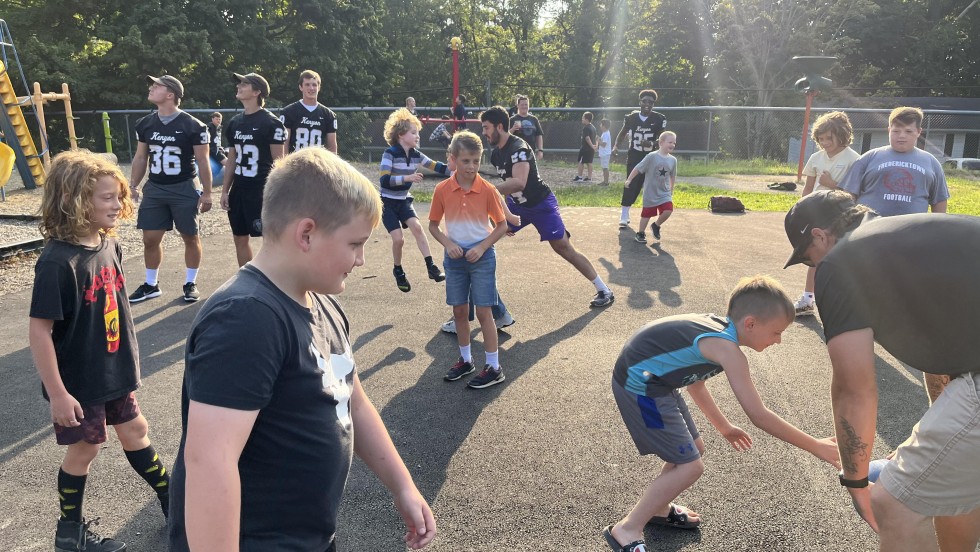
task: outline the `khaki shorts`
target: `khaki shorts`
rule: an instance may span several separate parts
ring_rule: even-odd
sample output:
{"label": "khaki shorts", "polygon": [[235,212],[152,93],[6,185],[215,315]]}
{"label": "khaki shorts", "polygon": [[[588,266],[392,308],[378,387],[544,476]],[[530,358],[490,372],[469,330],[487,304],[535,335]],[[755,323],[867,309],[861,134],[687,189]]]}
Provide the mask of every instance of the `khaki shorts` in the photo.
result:
{"label": "khaki shorts", "polygon": [[951,380],[939,398],[915,426],[911,436],[897,450],[896,457],[883,469],[878,481],[893,497],[918,514],[926,516],[955,516],[968,513],[980,507],[980,373],[968,373]]}

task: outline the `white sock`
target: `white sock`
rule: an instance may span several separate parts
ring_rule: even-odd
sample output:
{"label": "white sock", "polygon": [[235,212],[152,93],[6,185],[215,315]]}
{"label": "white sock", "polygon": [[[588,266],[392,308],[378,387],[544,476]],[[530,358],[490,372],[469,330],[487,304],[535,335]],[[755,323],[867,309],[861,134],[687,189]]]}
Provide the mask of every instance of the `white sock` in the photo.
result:
{"label": "white sock", "polygon": [[597,291],[604,292],[610,292],[610,290],[603,281],[600,276],[597,276],[592,282],[595,287]]}
{"label": "white sock", "polygon": [[196,278],[199,268],[186,268],[186,274],[185,283],[196,282]]}
{"label": "white sock", "polygon": [[498,358],[499,352],[497,351],[492,352],[486,351],[486,363],[496,370],[500,368],[499,360]]}
{"label": "white sock", "polygon": [[803,296],[803,298],[809,302],[813,302],[815,299],[814,293],[812,292],[808,292],[804,291]]}
{"label": "white sock", "polygon": [[145,282],[152,286],[156,286],[158,283],[158,269],[146,269],[145,271],[146,275]]}
{"label": "white sock", "polygon": [[628,220],[629,218],[629,213],[630,207],[628,206],[623,206],[622,209],[621,219],[624,220]]}
{"label": "white sock", "polygon": [[464,346],[459,346],[460,351],[460,355],[465,362],[472,362],[471,344]]}

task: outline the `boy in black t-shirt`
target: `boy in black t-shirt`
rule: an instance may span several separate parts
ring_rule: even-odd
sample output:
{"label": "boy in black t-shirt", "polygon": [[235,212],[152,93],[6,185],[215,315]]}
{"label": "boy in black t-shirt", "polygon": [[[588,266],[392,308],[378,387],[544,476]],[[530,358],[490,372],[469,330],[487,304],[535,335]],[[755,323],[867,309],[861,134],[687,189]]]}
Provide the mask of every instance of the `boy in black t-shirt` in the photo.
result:
{"label": "boy in black t-shirt", "polygon": [[375,407],[364,393],[352,355],[348,320],[334,296],[344,291],[346,277],[364,262],[364,247],[381,215],[381,198],[367,179],[339,157],[321,148],[308,148],[290,155],[269,174],[262,213],[265,241],[257,256],[211,297],[193,323],[187,343],[182,404],[183,431],[172,484],[173,511],[169,539],[171,552],[231,550],[334,550],[338,508],[355,452],[391,491],[395,505],[408,527],[404,540],[413,549],[423,548],[435,537],[436,527],[432,513],[398,454]]}
{"label": "boy in black t-shirt", "polygon": [[54,542],[56,551],[83,550],[98,552],[113,552],[125,549],[124,543],[95,535],[81,513],[87,474],[106,437],[106,425],[113,426],[132,468],[155,490],[165,515],[168,511],[169,476],[147,437],[148,423],[141,413],[133,391],[139,386],[139,359],[135,330],[126,293],[121,248],[113,234],[119,220],[132,218],[134,209],[125,178],[117,166],[97,155],[83,151],[69,151],[54,157],[44,186],[41,232],[48,241],[36,264],[29,327],[30,348],[43,385],[43,396],[48,399],[57,443],[68,447],[57,478],[61,513]]}
{"label": "boy in black t-shirt", "polygon": [[269,85],[265,78],[255,73],[244,75],[233,73],[233,78],[237,84],[236,98],[243,103],[244,111],[231,119],[226,130],[226,142],[230,148],[221,198],[221,206],[228,214],[236,250],[239,267],[251,260],[253,255],[248,238],[262,236],[262,223],[261,218],[263,187],[274,162],[285,155],[286,128],[281,121],[263,107],[270,92]]}
{"label": "boy in black t-shirt", "polygon": [[282,110],[280,118],[289,132],[289,152],[297,151],[306,147],[317,146],[324,147],[337,154],[337,119],[335,113],[317,101],[322,79],[317,72],[310,70],[305,70],[300,74],[299,87],[303,95],[302,99],[289,105]]}
{"label": "boy in black t-shirt", "polygon": [[[582,120],[583,129],[582,134],[582,142],[578,156],[578,173],[572,182],[591,182],[592,176],[594,155],[598,146],[596,143],[596,129],[592,124],[593,114],[587,111],[583,113]],[[583,168],[588,166],[587,177],[583,178]]]}
{"label": "boy in black t-shirt", "polygon": [[529,113],[529,98],[523,94],[516,97],[516,112],[510,116],[509,121],[510,132],[520,137],[531,146],[533,143],[535,156],[537,160],[543,159],[543,131],[540,122],[537,117]]}

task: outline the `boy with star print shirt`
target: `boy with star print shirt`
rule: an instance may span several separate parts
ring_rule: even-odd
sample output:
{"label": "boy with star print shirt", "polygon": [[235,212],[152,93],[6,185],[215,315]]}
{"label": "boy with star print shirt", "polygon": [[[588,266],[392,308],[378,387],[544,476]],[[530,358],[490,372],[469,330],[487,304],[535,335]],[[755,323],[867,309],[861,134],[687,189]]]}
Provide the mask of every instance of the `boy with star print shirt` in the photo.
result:
{"label": "boy with star print shirt", "polygon": [[643,209],[655,207],[672,201],[673,182],[676,177],[677,158],[659,149],[646,155],[635,168],[634,171],[644,174],[643,203]]}

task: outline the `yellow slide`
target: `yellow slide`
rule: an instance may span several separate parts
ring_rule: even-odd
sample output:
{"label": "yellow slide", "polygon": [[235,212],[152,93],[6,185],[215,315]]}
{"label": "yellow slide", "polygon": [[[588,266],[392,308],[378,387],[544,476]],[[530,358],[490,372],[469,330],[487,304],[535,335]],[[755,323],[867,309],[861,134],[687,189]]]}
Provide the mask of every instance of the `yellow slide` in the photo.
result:
{"label": "yellow slide", "polygon": [[[4,64],[0,60],[0,98],[17,135],[16,140],[27,159],[28,165],[37,185],[43,184],[44,176],[44,168],[41,160],[38,156],[35,145],[15,92]],[[11,144],[15,141],[12,136],[4,139]]]}

